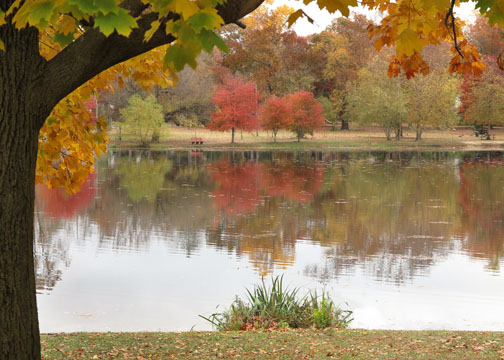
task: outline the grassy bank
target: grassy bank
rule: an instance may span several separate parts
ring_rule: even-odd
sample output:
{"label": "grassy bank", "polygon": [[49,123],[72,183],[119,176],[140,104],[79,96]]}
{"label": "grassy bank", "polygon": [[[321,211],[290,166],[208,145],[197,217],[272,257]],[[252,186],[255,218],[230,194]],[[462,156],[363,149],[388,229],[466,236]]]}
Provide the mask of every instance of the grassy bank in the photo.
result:
{"label": "grassy bank", "polygon": [[[387,141],[380,128],[365,128],[348,131],[320,131],[315,133],[313,137],[309,136],[299,143],[291,132],[281,131],[277,136],[278,143],[274,143],[270,133],[261,130],[256,134],[243,133],[243,139],[238,131],[235,138],[236,144],[230,144],[231,133],[212,132],[206,129],[189,130],[184,128],[170,127],[166,126],[161,130],[160,142],[151,145],[151,149],[192,149],[199,148],[211,150],[242,149],[267,150],[316,150],[320,149],[335,150],[452,150],[504,150],[504,130],[500,129],[492,130],[493,140],[483,140],[474,136],[474,132],[469,128],[459,128],[455,130],[425,130],[422,141],[415,141],[415,131],[404,130],[404,137],[399,141],[393,140]],[[120,142],[116,128],[110,131],[111,147],[116,148],[134,148],[139,144],[139,140],[133,135],[123,133]],[[190,137],[198,137],[203,139],[204,145],[191,145]]]}
{"label": "grassy bank", "polygon": [[492,332],[413,331],[330,330],[292,330],[280,332],[253,331],[245,332],[197,332],[175,333],[98,333],[48,334],[42,335],[43,359],[209,359],[382,359],[504,359],[504,333]]}

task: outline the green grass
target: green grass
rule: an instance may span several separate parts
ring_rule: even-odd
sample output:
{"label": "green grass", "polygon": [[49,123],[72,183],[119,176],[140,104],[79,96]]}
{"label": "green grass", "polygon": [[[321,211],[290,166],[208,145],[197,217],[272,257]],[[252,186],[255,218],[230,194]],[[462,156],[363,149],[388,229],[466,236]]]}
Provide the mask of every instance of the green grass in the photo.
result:
{"label": "green grass", "polygon": [[411,331],[373,331],[348,329],[342,330],[311,330],[224,332],[149,333],[96,333],[50,334],[42,335],[43,359],[200,359],[433,359],[504,359],[504,333],[494,332]]}
{"label": "green grass", "polygon": [[251,290],[247,289],[247,297],[244,302],[238,296],[228,309],[220,313],[215,313],[207,317],[199,315],[210,323],[219,331],[238,330],[269,329],[288,328],[307,328],[311,327],[322,328],[332,327],[345,328],[352,320],[352,312],[348,310],[343,310],[336,306],[329,296],[324,291],[320,295],[312,291],[300,298],[298,288],[283,287],[283,276],[276,276],[271,279],[271,286],[266,286],[264,279]]}

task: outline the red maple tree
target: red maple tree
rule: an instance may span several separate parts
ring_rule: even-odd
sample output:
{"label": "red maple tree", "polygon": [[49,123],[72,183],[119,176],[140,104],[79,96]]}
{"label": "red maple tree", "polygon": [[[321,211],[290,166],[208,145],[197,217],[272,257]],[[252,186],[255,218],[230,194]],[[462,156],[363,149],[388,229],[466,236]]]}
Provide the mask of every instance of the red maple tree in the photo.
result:
{"label": "red maple tree", "polygon": [[212,98],[212,102],[218,107],[217,111],[212,113],[212,121],[207,126],[210,130],[221,131],[232,131],[232,138],[231,143],[234,143],[234,136],[235,130],[244,130],[249,132],[253,130],[258,129],[259,125],[257,116],[257,112],[259,105],[260,95],[257,91],[254,83],[249,81],[244,80],[238,76],[228,75],[222,79],[221,85],[220,83]]}
{"label": "red maple tree", "polygon": [[298,141],[306,134],[311,134],[312,136],[314,130],[320,127],[324,124],[324,114],[322,106],[314,97],[313,93],[305,91],[299,91],[295,93],[286,95],[286,101],[292,112],[292,121],[289,127],[291,131],[292,131],[297,135]]}
{"label": "red maple tree", "polygon": [[261,125],[264,130],[272,130],[274,137],[274,142],[276,142],[276,137],[278,130],[287,128],[291,125],[292,121],[292,113],[289,107],[284,98],[279,98],[275,96],[269,98],[266,103],[262,108],[260,112],[260,117]]}

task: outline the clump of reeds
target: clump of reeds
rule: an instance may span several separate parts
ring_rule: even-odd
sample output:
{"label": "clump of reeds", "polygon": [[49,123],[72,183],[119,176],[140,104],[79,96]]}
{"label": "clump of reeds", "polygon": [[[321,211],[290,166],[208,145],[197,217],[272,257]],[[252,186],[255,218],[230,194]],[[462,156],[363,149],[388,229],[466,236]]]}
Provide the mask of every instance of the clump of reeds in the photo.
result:
{"label": "clump of reeds", "polygon": [[288,328],[307,328],[311,327],[322,328],[332,327],[345,328],[352,320],[352,310],[343,310],[336,306],[327,293],[318,294],[312,291],[302,297],[298,297],[299,288],[288,288],[283,286],[283,276],[272,277],[271,287],[267,287],[263,279],[260,284],[254,286],[252,290],[247,289],[247,298],[245,302],[237,296],[229,308],[222,312],[213,314],[207,317],[199,315],[204,319],[210,322],[218,331],[233,330],[242,330]]}

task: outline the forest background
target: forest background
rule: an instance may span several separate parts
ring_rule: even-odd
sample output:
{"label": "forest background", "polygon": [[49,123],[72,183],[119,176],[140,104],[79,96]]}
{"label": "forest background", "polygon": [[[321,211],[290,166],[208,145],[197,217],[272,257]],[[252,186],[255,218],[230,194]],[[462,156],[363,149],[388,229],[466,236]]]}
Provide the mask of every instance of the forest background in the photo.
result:
{"label": "forest background", "polygon": [[[351,127],[377,125],[382,128],[387,139],[401,139],[404,126],[415,133],[416,140],[421,140],[424,129],[447,129],[457,125],[483,126],[490,127],[504,123],[504,73],[498,67],[499,56],[504,50],[503,30],[496,25],[492,27],[484,16],[478,16],[463,28],[465,37],[476,47],[486,68],[482,75],[469,72],[462,75],[448,72],[452,55],[450,42],[424,48],[423,55],[429,69],[429,75],[412,77],[407,72],[398,76],[399,68],[390,62],[396,51],[395,47],[387,47],[377,52],[384,44],[371,35],[369,29],[377,24],[362,14],[355,14],[349,18],[335,18],[324,31],[307,36],[299,36],[289,26],[289,16],[294,10],[284,5],[275,8],[268,4],[259,8],[243,20],[246,30],[232,24],[221,29],[220,33],[230,51],[226,53],[215,48],[213,53],[199,55],[197,69],[186,66],[178,75],[179,80],[175,86],[143,88],[132,78],[114,84],[98,95],[98,113],[106,118],[118,136],[113,140],[122,140],[122,133],[149,133],[138,140],[144,144],[158,141],[161,124],[168,124],[172,127],[194,129],[206,127],[213,130],[226,131],[236,131],[253,133],[262,128],[276,141],[276,134],[282,129],[293,131],[298,140],[322,127],[327,130],[347,130]],[[323,110],[319,116],[305,114],[303,131],[293,127],[292,111],[294,103],[288,97],[299,92],[312,95]],[[147,113],[151,119],[157,117],[157,123],[146,121],[139,122],[137,117],[124,115],[130,99],[134,94],[160,105],[155,111],[152,105],[143,110],[137,109],[130,114]],[[234,121],[230,111],[237,111]]]}

